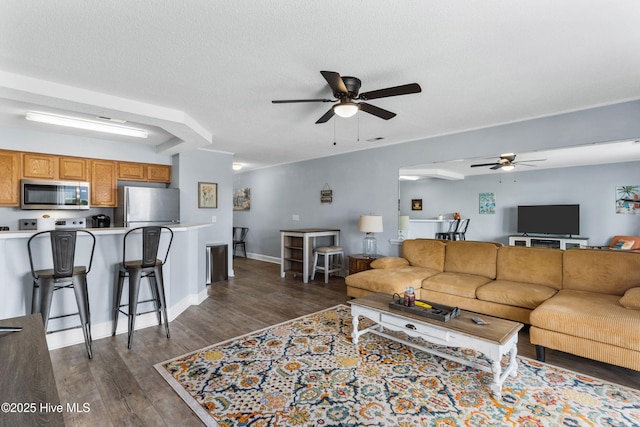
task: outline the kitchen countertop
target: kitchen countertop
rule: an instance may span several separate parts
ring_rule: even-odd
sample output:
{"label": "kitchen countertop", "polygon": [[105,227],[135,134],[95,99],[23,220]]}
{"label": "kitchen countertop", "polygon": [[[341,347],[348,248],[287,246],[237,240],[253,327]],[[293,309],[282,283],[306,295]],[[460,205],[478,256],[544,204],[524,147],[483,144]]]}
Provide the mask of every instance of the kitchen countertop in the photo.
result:
{"label": "kitchen countertop", "polygon": [[[15,230],[13,231],[0,231],[0,239],[27,238],[43,230]],[[103,235],[124,234],[132,228],[120,227],[110,227],[108,228],[83,228],[83,230],[89,231],[95,235]],[[177,224],[173,225],[166,225],[175,232],[181,232],[211,226],[211,224]]]}

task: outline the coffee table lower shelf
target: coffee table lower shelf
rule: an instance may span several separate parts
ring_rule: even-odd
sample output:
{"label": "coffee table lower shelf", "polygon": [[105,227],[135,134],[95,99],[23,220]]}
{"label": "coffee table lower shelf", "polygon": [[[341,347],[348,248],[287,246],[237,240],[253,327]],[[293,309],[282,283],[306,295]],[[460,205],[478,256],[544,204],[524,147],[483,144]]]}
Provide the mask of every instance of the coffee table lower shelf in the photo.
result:
{"label": "coffee table lower shelf", "polygon": [[[473,325],[469,328],[471,332],[464,332],[448,327],[448,322],[442,322],[435,324],[428,320],[422,321],[406,315],[402,312],[391,311],[375,304],[371,305],[367,300],[371,296],[350,300],[353,326],[352,339],[354,344],[358,343],[359,337],[366,333],[372,333],[437,356],[483,371],[493,373],[493,380],[490,386],[493,397],[500,401],[502,396],[502,385],[509,375],[516,377],[517,371],[517,352],[518,332],[522,324],[501,319],[494,319],[503,322],[511,322],[513,326],[499,341],[473,334]],[[385,332],[385,329],[402,332],[412,337],[420,338],[427,342],[443,346],[471,349],[484,354],[490,359],[490,366],[485,365],[409,341]],[[359,331],[359,315],[368,318],[377,324]],[[509,354],[509,360],[507,366],[503,369],[501,361],[505,354]],[[465,319],[470,321],[470,312],[463,312],[461,321]]]}

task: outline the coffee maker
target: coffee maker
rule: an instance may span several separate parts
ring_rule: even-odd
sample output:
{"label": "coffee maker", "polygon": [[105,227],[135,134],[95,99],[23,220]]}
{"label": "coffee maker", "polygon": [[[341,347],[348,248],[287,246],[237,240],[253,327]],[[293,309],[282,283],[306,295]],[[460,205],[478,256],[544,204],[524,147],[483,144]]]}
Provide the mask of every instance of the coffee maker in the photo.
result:
{"label": "coffee maker", "polygon": [[92,216],[93,228],[109,228],[110,226],[110,217],[106,215],[102,214],[98,214],[100,215],[96,215]]}

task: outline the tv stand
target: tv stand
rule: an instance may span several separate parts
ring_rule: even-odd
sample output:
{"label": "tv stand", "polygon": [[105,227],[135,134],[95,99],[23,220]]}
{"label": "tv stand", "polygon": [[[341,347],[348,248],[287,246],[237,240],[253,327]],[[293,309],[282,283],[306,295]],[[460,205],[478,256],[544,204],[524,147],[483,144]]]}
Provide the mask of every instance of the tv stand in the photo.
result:
{"label": "tv stand", "polygon": [[513,236],[509,236],[509,245],[514,246],[537,247],[562,249],[564,250],[574,248],[583,248],[587,246],[589,238],[587,237],[558,237],[542,235],[538,236],[526,235]]}

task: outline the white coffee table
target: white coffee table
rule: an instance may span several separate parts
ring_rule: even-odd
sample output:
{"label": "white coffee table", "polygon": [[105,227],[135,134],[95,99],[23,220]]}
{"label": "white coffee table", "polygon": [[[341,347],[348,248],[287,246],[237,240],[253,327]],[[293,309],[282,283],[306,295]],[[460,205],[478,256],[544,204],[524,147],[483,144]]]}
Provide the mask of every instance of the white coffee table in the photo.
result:
{"label": "white coffee table", "polygon": [[[353,320],[352,337],[354,344],[358,344],[358,338],[365,333],[372,333],[389,339],[476,369],[492,373],[493,379],[490,388],[495,399],[500,400],[503,383],[508,375],[517,376],[517,353],[518,331],[524,326],[520,323],[461,310],[460,316],[445,322],[398,310],[390,309],[388,304],[393,300],[390,294],[376,293],[349,301]],[[443,346],[471,349],[482,353],[490,359],[490,366],[485,365],[406,340],[385,332],[385,329],[403,332],[412,337],[418,337],[427,342]],[[376,322],[373,326],[358,331],[360,315]],[[479,325],[472,321],[472,317],[480,317],[488,321],[488,325]],[[503,369],[501,363],[502,357],[509,353],[509,364]]]}

